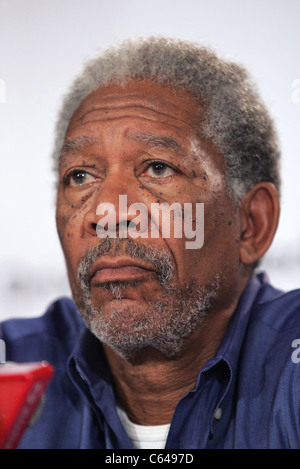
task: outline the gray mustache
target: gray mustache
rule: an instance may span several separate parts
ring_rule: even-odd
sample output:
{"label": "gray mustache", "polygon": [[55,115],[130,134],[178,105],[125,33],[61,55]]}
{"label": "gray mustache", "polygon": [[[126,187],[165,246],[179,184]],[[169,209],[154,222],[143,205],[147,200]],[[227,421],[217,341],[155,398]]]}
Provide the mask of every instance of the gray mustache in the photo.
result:
{"label": "gray mustache", "polygon": [[137,243],[131,238],[112,238],[108,237],[103,239],[100,243],[95,246],[80,260],[77,271],[77,277],[84,293],[88,293],[90,290],[90,272],[93,265],[99,258],[108,255],[112,255],[125,254],[134,259],[139,259],[146,262],[151,265],[156,272],[156,274],[161,285],[165,285],[172,279],[174,268],[170,254],[164,251],[158,251],[151,246],[147,246]]}

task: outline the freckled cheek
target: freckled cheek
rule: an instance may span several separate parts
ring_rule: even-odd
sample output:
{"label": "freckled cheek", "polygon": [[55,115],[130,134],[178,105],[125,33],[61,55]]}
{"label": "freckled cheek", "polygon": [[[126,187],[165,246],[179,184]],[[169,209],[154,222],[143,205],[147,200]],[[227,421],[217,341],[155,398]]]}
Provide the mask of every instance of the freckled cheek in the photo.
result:
{"label": "freckled cheek", "polygon": [[73,292],[76,292],[77,284],[77,270],[79,262],[84,253],[85,246],[83,244],[83,239],[82,235],[83,229],[83,217],[80,217],[77,209],[65,210],[61,207],[59,207],[56,214],[57,224],[57,228],[66,264],[71,288]]}
{"label": "freckled cheek", "polygon": [[219,201],[209,212],[207,209],[207,214],[205,220],[205,233],[203,251],[203,257],[216,266],[227,263],[231,263],[235,264],[239,258],[239,245],[237,241],[239,234],[239,219],[235,209],[222,201]]}
{"label": "freckled cheek", "polygon": [[84,216],[85,211],[65,204],[58,204],[56,214],[56,218],[57,228],[61,244],[65,253],[69,250],[72,250],[82,237],[83,230]]}

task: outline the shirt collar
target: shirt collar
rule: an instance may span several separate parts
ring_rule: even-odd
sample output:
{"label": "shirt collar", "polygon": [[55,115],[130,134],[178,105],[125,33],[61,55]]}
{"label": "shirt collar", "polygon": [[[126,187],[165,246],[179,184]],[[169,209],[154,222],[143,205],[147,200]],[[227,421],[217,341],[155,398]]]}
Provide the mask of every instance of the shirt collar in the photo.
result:
{"label": "shirt collar", "polygon": [[124,444],[124,448],[130,448],[131,443],[121,423],[116,410],[117,404],[111,372],[101,343],[89,330],[85,328],[68,361],[68,372],[71,379],[79,391],[89,403],[93,409],[98,420],[100,427],[104,432],[104,437],[106,441],[106,447],[113,449],[111,445],[112,438],[109,436],[112,434],[121,435],[120,441]]}
{"label": "shirt collar", "polygon": [[239,300],[237,307],[229,323],[228,327],[220,344],[215,357],[214,360],[218,361],[221,359],[225,359],[230,365],[233,371],[237,370],[236,369],[240,350],[243,342],[250,316],[251,311],[259,300],[261,296],[262,287],[268,284],[268,279],[266,274],[259,274],[251,278]]}
{"label": "shirt collar", "polygon": [[236,309],[230,321],[226,331],[221,341],[215,356],[207,362],[199,374],[198,384],[200,381],[201,374],[214,368],[222,376],[223,382],[219,398],[211,415],[210,426],[211,433],[213,433],[213,427],[216,413],[227,395],[229,391],[233,392],[238,369],[240,354],[248,326],[251,316],[251,312],[255,309],[255,305],[259,302],[265,287],[269,285],[269,280],[265,272],[251,277],[245,289],[240,298]]}

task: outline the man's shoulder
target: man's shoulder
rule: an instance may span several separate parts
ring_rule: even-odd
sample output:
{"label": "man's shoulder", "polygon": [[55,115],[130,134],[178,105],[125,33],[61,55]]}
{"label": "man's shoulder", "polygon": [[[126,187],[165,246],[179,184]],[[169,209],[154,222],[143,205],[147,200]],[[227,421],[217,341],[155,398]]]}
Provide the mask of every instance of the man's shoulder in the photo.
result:
{"label": "man's shoulder", "polygon": [[255,304],[252,317],[252,321],[257,321],[269,326],[275,330],[282,331],[294,328],[300,328],[300,289],[291,290],[286,292],[273,287],[268,281],[263,286]]}
{"label": "man's shoulder", "polygon": [[68,298],[60,298],[51,303],[44,314],[37,317],[15,318],[3,321],[0,325],[0,338],[4,340],[6,344],[7,354],[7,360],[20,361],[25,361],[49,359],[49,355],[53,354],[54,349],[56,354],[67,355],[73,347],[81,331],[84,327],[83,322],[74,302]]}
{"label": "man's shoulder", "polygon": [[[297,380],[300,381],[300,376],[299,371],[294,368],[291,356],[294,350],[294,345],[300,343],[300,289],[293,290],[286,292],[273,287],[270,283],[267,275],[259,275],[253,278],[252,287],[256,282],[257,292],[253,302],[248,310],[247,322],[242,348],[243,366],[250,367],[252,375],[255,369],[259,374],[263,369],[265,374],[270,373],[271,382],[278,373],[277,379],[283,372],[283,370],[293,374],[297,371]],[[247,304],[244,309],[247,310]]]}
{"label": "man's shoulder", "polygon": [[47,308],[44,314],[35,317],[15,318],[5,320],[1,324],[1,335],[3,335],[7,338],[13,340],[17,340],[25,337],[29,335],[42,334],[53,335],[59,335],[63,334],[64,337],[76,334],[82,325],[82,320],[75,304],[70,298],[59,298],[51,303]]}
{"label": "man's shoulder", "polygon": [[[299,387],[300,381],[300,377],[299,368],[295,366],[296,361],[294,357],[299,356],[300,334],[300,289],[292,290],[288,292],[281,291],[276,289],[266,282],[263,286],[261,291],[252,309],[244,344],[247,351],[246,358],[253,370],[264,369],[264,379],[269,376],[271,388],[271,382],[284,383],[282,389],[286,391],[289,385]],[[276,389],[279,390],[279,384]]]}

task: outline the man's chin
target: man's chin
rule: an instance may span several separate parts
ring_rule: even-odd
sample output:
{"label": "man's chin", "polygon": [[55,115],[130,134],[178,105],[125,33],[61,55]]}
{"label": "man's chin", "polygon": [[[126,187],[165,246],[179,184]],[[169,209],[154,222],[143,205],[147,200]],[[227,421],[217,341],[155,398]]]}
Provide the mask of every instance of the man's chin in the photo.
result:
{"label": "man's chin", "polygon": [[139,324],[144,322],[148,312],[148,305],[135,299],[127,298],[117,299],[113,298],[102,303],[101,307],[95,310],[99,312],[95,318],[96,321],[101,319],[105,323],[115,330],[119,330],[119,328],[126,330],[132,327],[137,329]]}
{"label": "man's chin", "polygon": [[[175,359],[181,356],[188,338],[206,315],[206,311],[193,309],[191,303],[186,310],[183,304],[175,305],[156,301],[152,304],[142,305],[134,300],[125,298],[121,300],[114,299],[104,304],[102,310],[91,307],[82,312],[82,316],[91,332],[104,344],[114,349],[117,354],[128,361],[133,361],[139,356],[144,356],[146,351],[156,351],[171,359]],[[187,313],[183,318],[183,310]]]}
{"label": "man's chin", "polygon": [[177,358],[185,348],[188,339],[214,306],[218,296],[220,285],[220,274],[215,274],[211,280],[204,286],[200,286],[188,284],[181,288],[165,286],[161,289],[158,295],[149,290],[146,297],[139,288],[120,288],[120,285],[110,285],[109,289],[101,290],[94,290],[82,297],[82,303],[81,314],[87,326],[96,337],[103,343],[113,348],[119,355],[128,360],[147,349],[156,350],[163,354],[168,358]]}

